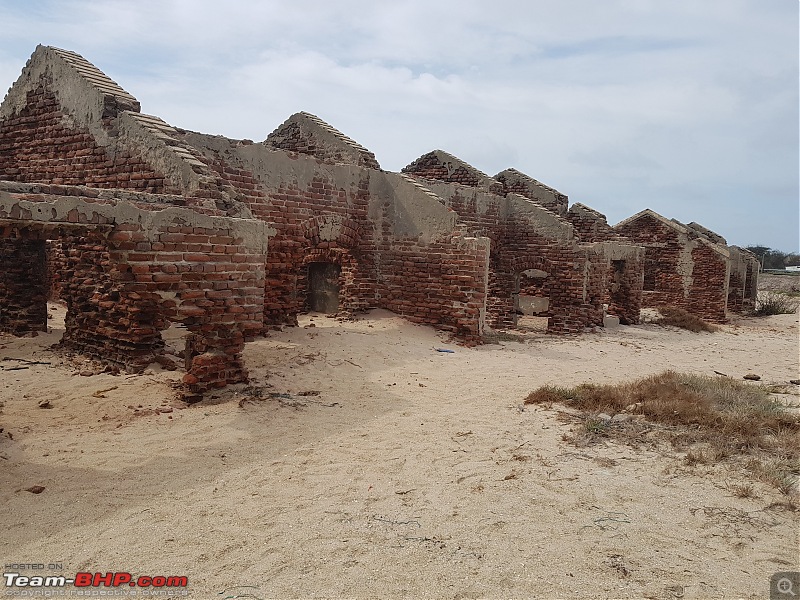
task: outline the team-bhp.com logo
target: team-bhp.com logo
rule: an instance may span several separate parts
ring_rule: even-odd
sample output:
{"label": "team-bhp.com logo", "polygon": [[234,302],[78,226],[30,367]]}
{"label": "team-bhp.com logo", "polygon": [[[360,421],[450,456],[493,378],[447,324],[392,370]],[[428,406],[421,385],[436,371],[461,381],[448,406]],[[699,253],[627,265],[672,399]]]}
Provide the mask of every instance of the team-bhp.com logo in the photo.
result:
{"label": "team-bhp.com logo", "polygon": [[[77,588],[98,588],[102,587],[117,588],[144,588],[148,590],[166,588],[186,588],[188,584],[188,578],[184,576],[147,576],[143,575],[135,577],[130,572],[119,572],[97,573],[79,572],[73,577],[46,575],[23,575],[19,573],[11,572],[2,574],[6,588],[63,588],[71,585]],[[117,595],[107,593],[104,595]],[[125,595],[136,595],[130,593]]]}

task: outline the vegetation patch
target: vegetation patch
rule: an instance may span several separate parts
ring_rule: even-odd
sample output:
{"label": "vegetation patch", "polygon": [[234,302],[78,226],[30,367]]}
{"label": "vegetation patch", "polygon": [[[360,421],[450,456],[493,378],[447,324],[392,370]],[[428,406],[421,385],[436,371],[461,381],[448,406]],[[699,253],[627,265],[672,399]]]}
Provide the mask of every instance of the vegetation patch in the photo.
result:
{"label": "vegetation patch", "polygon": [[767,316],[785,314],[792,314],[796,312],[800,306],[800,301],[788,294],[777,292],[759,292],[754,313],[757,316]]}
{"label": "vegetation patch", "polygon": [[664,326],[672,326],[688,330],[694,332],[713,332],[718,330],[718,327],[707,322],[693,314],[681,308],[673,306],[659,306],[657,309],[661,316],[653,320],[653,323]]}
{"label": "vegetation patch", "polygon": [[675,449],[686,453],[683,459],[686,466],[714,465],[724,461],[736,461],[757,480],[771,484],[790,496],[796,497],[798,476],[800,472],[800,418],[772,399],[767,391],[760,386],[741,382],[725,377],[711,377],[666,371],[634,382],[614,385],[583,384],[572,388],[549,386],[539,388],[528,395],[524,404],[562,404],[574,409],[577,425],[565,440],[580,446],[590,445],[606,438],[633,445],[666,441]]}

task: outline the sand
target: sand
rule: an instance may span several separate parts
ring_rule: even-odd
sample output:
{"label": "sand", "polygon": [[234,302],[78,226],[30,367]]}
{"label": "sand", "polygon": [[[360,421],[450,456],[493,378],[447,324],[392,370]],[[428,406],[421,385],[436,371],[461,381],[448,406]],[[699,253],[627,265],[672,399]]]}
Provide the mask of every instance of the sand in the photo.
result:
{"label": "sand", "polygon": [[[467,349],[429,328],[413,325],[385,311],[375,311],[345,323],[322,315],[301,317],[301,324],[248,344],[245,358],[253,380],[249,386],[236,386],[189,408],[176,400],[172,384],[183,374],[154,365],[140,376],[103,374],[95,364],[49,350],[63,332],[63,309],[53,307],[52,332],[33,338],[0,337],[0,428],[0,500],[3,506],[0,553],[3,564],[60,563],[64,573],[126,571],[139,575],[187,575],[189,582],[185,597],[173,591],[162,597],[347,598],[766,598],[772,573],[798,569],[798,514],[780,504],[786,498],[765,484],[752,482],[757,497],[737,498],[730,486],[748,481],[735,463],[689,467],[668,447],[632,448],[612,442],[579,448],[561,439],[576,425],[557,407],[523,406],[524,397],[538,385],[621,382],[667,369],[712,375],[716,371],[738,378],[752,371],[768,383],[800,378],[797,314],[737,321],[710,335],[640,324],[562,338],[531,333],[524,343],[510,341]],[[178,347],[181,330],[172,330],[168,337]],[[45,490],[35,495],[25,489],[39,485]]]}

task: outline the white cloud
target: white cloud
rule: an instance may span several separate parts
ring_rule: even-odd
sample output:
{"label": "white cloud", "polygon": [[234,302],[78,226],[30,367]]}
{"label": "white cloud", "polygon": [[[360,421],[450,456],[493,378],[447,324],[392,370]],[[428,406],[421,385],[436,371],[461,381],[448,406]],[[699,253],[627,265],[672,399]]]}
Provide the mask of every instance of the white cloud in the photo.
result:
{"label": "white cloud", "polygon": [[[6,35],[0,42],[0,77],[10,85],[39,41],[81,52],[140,99],[144,109],[186,128],[260,140],[294,111],[312,111],[375,152],[383,166],[397,170],[433,147],[448,150],[490,174],[512,165],[619,220],[648,205],[670,217],[701,222],[740,244],[758,241],[788,250],[798,248],[798,40],[796,3],[743,0],[607,0],[512,0],[379,3],[362,0],[321,1],[173,0],[72,0],[34,3],[5,3],[0,9]],[[748,230],[771,231],[772,238],[748,239]]]}

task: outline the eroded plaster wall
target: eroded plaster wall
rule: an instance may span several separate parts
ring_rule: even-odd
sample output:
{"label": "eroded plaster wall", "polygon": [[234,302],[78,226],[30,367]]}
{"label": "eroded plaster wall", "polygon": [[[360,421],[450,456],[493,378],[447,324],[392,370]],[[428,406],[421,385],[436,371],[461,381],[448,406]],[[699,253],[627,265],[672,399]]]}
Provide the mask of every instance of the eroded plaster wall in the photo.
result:
{"label": "eroded plaster wall", "polygon": [[372,308],[388,308],[414,321],[427,323],[470,340],[477,340],[482,329],[486,297],[484,242],[471,241],[456,229],[456,214],[442,206],[440,200],[403,175],[347,164],[332,164],[307,156],[277,151],[264,144],[243,143],[219,137],[186,134],[185,140],[200,150],[208,162],[247,198],[246,202],[255,216],[270,223],[275,229],[267,262],[264,320],[269,325],[295,324],[297,315],[308,307],[308,262],[329,262],[341,267],[339,299],[341,313],[350,314]]}
{"label": "eroded plaster wall", "polygon": [[[585,294],[585,262],[588,256],[578,248],[572,226],[539,204],[515,194],[500,196],[481,188],[417,177],[420,183],[437,195],[445,206],[457,213],[459,222],[465,225],[470,234],[488,237],[492,241],[489,268],[489,294],[487,304],[487,321],[493,328],[515,327],[520,312],[517,303],[520,273],[536,268],[547,273],[542,283],[540,294],[549,299],[548,308],[541,316],[548,316],[548,331],[555,333],[573,333],[581,331],[590,324],[588,305],[590,301]],[[600,307],[600,298],[593,301]]]}

